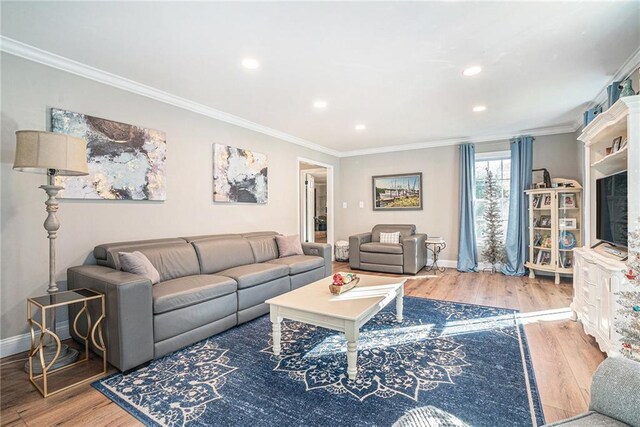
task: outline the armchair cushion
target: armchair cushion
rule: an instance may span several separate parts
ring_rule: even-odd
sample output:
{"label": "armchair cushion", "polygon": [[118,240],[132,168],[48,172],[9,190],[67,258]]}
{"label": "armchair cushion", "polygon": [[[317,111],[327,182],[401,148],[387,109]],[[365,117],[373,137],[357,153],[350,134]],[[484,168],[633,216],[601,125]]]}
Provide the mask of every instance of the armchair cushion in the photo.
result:
{"label": "armchair cushion", "polygon": [[365,243],[360,245],[360,251],[365,252],[384,253],[401,254],[403,253],[403,249],[402,245],[398,244],[389,244],[373,242]]}

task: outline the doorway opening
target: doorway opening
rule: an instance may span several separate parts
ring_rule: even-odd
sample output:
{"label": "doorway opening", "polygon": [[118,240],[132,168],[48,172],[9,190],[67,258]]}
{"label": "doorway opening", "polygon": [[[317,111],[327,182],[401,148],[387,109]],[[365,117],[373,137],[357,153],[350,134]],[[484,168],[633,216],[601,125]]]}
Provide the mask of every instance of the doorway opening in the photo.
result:
{"label": "doorway opening", "polygon": [[299,202],[300,212],[299,219],[301,240],[305,242],[328,243],[333,245],[333,166],[305,159],[298,159],[299,183]]}

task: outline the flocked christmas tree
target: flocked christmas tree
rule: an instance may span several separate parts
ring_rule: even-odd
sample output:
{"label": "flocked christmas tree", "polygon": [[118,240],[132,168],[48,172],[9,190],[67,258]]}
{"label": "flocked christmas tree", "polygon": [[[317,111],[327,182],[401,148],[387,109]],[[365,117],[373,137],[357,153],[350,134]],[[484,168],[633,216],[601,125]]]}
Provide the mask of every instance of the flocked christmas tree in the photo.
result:
{"label": "flocked christmas tree", "polygon": [[629,255],[627,263],[627,270],[625,274],[630,284],[630,289],[619,292],[619,297],[618,302],[620,306],[615,323],[617,332],[621,335],[621,340],[622,344],[621,353],[627,357],[634,360],[640,361],[640,217],[634,226],[634,230],[629,233],[628,240]]}
{"label": "flocked christmas tree", "polygon": [[495,272],[497,264],[502,262],[504,258],[504,250],[503,235],[501,211],[499,195],[496,181],[492,172],[487,168],[487,177],[485,183],[485,193],[486,205],[483,217],[485,224],[483,233],[484,245],[481,253],[485,261],[491,264],[491,273]]}

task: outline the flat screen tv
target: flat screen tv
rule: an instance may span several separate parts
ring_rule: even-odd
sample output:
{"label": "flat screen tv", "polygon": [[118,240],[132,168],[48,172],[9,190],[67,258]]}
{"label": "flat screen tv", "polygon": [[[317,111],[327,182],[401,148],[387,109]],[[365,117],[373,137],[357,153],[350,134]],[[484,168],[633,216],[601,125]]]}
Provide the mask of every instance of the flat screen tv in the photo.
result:
{"label": "flat screen tv", "polygon": [[597,179],[596,184],[596,201],[597,205],[596,238],[614,245],[619,246],[627,247],[628,226],[627,172],[625,171],[603,178]]}

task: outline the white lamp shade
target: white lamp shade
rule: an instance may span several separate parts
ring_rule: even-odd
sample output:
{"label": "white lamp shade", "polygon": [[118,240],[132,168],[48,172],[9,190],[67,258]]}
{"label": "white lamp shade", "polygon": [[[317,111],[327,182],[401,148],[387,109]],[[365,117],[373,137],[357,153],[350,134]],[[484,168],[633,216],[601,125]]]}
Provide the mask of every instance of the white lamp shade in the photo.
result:
{"label": "white lamp shade", "polygon": [[13,169],[25,172],[47,174],[50,169],[56,170],[56,175],[73,176],[88,175],[88,169],[86,155],[86,141],[80,138],[64,134],[50,132],[25,130],[16,132],[16,154]]}

